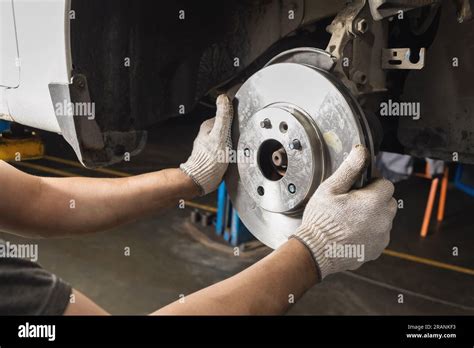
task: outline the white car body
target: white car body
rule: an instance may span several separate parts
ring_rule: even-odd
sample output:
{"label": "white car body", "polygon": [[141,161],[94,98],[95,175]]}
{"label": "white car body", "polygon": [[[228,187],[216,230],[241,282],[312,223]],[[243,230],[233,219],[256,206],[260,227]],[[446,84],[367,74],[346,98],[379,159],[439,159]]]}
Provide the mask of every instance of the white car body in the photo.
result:
{"label": "white car body", "polygon": [[58,122],[48,86],[52,83],[61,84],[69,84],[71,79],[71,62],[69,38],[69,15],[70,1],[66,0],[0,0],[0,119],[12,121],[29,126],[61,134],[61,128]]}

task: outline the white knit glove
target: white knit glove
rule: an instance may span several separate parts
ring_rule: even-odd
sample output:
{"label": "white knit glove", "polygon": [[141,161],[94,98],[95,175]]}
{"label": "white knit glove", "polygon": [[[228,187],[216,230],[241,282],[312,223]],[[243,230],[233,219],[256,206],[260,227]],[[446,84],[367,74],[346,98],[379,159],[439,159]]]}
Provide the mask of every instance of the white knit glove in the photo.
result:
{"label": "white knit glove", "polygon": [[388,244],[393,220],[397,211],[397,201],[392,197],[394,190],[392,183],[385,179],[377,179],[363,188],[351,190],[352,185],[359,179],[366,168],[370,158],[369,152],[361,145],[357,145],[333,175],[322,183],[308,203],[303,214],[302,224],[297,230],[293,236],[305,244],[310,250],[317,265],[320,280],[332,273],[359,268],[364,262],[377,259]]}
{"label": "white knit glove", "polygon": [[233,110],[231,102],[226,95],[220,95],[217,99],[217,112],[215,117],[202,123],[199,133],[194,142],[192,153],[187,162],[180,165],[180,169],[192,179],[200,189],[202,196],[217,189],[228,166],[228,156],[229,152],[232,148],[231,136],[230,134],[233,115]]}

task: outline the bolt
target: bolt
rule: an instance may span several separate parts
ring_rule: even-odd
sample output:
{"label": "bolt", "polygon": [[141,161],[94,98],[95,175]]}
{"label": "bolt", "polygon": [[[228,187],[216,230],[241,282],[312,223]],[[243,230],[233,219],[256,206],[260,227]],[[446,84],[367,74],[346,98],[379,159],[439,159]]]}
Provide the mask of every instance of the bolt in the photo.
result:
{"label": "bolt", "polygon": [[289,148],[292,150],[300,150],[301,148],[301,144],[299,140],[298,139],[294,139],[289,145]]}
{"label": "bolt", "polygon": [[359,84],[363,85],[367,83],[367,75],[364,73],[360,71],[357,71],[353,74],[352,79],[352,80],[358,84]]}
{"label": "bolt", "polygon": [[244,151],[245,158],[246,157],[250,157],[250,149],[249,148],[245,148]]}
{"label": "bolt", "polygon": [[369,25],[367,20],[363,18],[361,19],[357,20],[355,28],[357,33],[361,34],[365,34],[368,30]]}
{"label": "bolt", "polygon": [[78,87],[82,89],[83,88],[85,87],[85,82],[82,76],[75,76],[75,82],[76,82]]}
{"label": "bolt", "polygon": [[272,127],[271,121],[267,118],[264,119],[264,120],[260,122],[260,124],[261,128],[265,128],[268,129]]}
{"label": "bolt", "polygon": [[258,194],[261,196],[265,195],[264,194],[264,188],[261,186],[260,185],[257,189]]}
{"label": "bolt", "polygon": [[289,184],[288,187],[288,191],[293,194],[296,192],[296,186],[293,184]]}

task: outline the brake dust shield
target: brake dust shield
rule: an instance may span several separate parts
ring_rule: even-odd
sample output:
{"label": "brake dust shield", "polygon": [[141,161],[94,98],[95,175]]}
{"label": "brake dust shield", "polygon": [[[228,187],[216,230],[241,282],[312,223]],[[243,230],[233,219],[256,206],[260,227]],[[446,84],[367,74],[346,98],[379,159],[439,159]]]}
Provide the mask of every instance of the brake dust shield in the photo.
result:
{"label": "brake dust shield", "polygon": [[[300,224],[304,207],[321,182],[328,177],[339,167],[354,145],[363,144],[373,153],[373,146],[367,121],[359,105],[342,84],[319,64],[311,64],[307,62],[317,50],[280,55],[246,81],[237,92],[234,101],[235,114],[232,134],[234,150],[237,150],[237,163],[231,163],[225,180],[231,200],[244,224],[257,239],[272,248],[276,248],[285,242]],[[366,173],[356,186],[360,186],[368,179]],[[301,54],[309,59],[297,59]]]}

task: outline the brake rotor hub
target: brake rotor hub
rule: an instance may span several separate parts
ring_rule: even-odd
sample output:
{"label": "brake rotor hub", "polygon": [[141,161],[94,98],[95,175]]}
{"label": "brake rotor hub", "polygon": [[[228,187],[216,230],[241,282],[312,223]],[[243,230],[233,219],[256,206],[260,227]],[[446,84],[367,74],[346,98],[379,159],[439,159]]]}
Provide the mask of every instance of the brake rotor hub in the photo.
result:
{"label": "brake rotor hub", "polygon": [[[287,213],[298,209],[307,200],[308,196],[322,179],[324,168],[324,154],[318,130],[310,123],[307,116],[293,106],[286,104],[274,104],[258,111],[251,117],[242,129],[238,145],[239,153],[255,153],[253,161],[238,162],[238,172],[241,180],[249,195],[256,204],[267,211],[278,213]],[[265,127],[260,126],[266,123]]]}
{"label": "brake rotor hub", "polygon": [[[226,182],[231,199],[243,222],[258,239],[269,246],[275,248],[284,243],[300,224],[303,208],[322,181],[335,171],[356,144],[364,144],[373,152],[373,147],[367,122],[361,109],[343,85],[328,72],[309,63],[319,61],[313,57],[320,50],[308,49],[288,52],[278,56],[267,66],[249,78],[241,87],[234,98],[236,115],[233,127],[234,148],[245,155],[247,160],[229,166]],[[362,185],[363,178],[357,185]]]}

